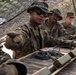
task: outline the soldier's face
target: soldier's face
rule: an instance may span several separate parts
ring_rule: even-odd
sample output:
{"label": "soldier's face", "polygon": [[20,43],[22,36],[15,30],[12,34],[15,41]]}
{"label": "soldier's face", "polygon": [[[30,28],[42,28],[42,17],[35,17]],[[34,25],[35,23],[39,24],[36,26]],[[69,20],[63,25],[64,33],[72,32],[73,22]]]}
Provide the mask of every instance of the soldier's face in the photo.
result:
{"label": "soldier's face", "polygon": [[55,23],[56,22],[59,20],[59,16],[57,14],[53,13],[49,14],[49,19],[50,21]]}
{"label": "soldier's face", "polygon": [[41,24],[44,22],[45,22],[46,18],[48,14],[39,9],[35,9],[34,11],[30,11],[31,19],[36,22],[36,23],[40,25]]}
{"label": "soldier's face", "polygon": [[66,21],[69,25],[70,23],[71,25],[71,23],[73,19],[74,18],[68,17],[67,16]]}

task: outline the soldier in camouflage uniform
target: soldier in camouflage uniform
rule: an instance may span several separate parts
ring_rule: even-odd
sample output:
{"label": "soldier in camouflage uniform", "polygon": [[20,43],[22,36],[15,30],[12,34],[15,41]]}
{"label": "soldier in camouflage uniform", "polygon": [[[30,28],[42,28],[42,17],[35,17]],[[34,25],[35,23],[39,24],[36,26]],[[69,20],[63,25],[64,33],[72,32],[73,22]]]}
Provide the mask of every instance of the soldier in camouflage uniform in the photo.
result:
{"label": "soldier in camouflage uniform", "polygon": [[74,18],[74,13],[71,12],[67,12],[67,14],[65,18],[65,20],[62,24],[64,27],[68,35],[68,39],[76,39],[76,26],[75,25],[71,25],[73,24],[71,23]]}
{"label": "soldier in camouflage uniform", "polygon": [[43,30],[39,28],[39,24],[40,26],[44,21],[45,23],[46,18],[48,15],[48,5],[44,2],[35,2],[31,4],[27,10],[28,14],[29,12],[30,17],[30,21],[24,25],[18,28],[14,31],[12,31],[8,33],[7,32],[7,36],[5,44],[6,48],[11,49],[16,52],[15,58],[19,58],[23,56],[25,56],[25,55],[38,50],[42,48],[44,48],[44,43],[49,43],[56,42],[54,43],[60,45],[64,43],[72,46],[76,46],[76,42],[74,41],[67,40],[66,42],[66,40],[62,40],[54,38],[46,34],[48,34],[48,33],[41,31]]}
{"label": "soldier in camouflage uniform", "polygon": [[48,16],[48,18],[43,25],[40,26],[42,30],[43,29],[45,32],[46,30],[49,34],[50,35],[57,38],[65,38],[63,37],[67,35],[64,28],[61,24],[58,23],[58,21],[62,20],[62,18],[61,13],[59,9],[54,9],[52,10],[51,10]]}

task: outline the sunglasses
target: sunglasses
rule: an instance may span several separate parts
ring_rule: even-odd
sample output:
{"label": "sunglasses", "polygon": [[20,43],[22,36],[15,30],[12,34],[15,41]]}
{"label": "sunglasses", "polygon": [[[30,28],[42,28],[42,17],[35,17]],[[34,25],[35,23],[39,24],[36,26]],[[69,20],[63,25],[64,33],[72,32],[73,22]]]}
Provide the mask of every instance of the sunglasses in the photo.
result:
{"label": "sunglasses", "polygon": [[37,15],[42,15],[43,13],[44,17],[48,17],[48,14],[40,10],[34,10],[34,13],[35,11]]}

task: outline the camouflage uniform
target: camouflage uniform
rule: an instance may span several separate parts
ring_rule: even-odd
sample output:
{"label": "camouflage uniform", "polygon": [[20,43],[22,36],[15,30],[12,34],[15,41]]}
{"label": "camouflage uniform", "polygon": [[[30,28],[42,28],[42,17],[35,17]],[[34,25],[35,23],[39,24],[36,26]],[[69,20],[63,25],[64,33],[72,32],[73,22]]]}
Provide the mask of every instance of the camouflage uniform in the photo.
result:
{"label": "camouflage uniform", "polygon": [[67,25],[66,24],[64,21],[62,24],[63,25],[68,36],[64,38],[72,40],[76,40],[76,26],[72,25],[73,24]]}
{"label": "camouflage uniform", "polygon": [[[67,34],[68,34],[68,37],[65,37],[72,40],[76,40],[76,26],[71,24],[71,22],[74,17],[74,13],[72,12],[67,12],[65,20],[66,21],[61,24],[63,25],[65,29]],[[68,26],[67,24],[68,22]]]}
{"label": "camouflage uniform", "polygon": [[64,21],[62,24],[63,25],[65,29],[68,34],[68,35],[72,35],[76,34],[76,26],[72,25],[73,24],[67,25],[66,24]]}
{"label": "camouflage uniform", "polygon": [[[66,34],[64,27],[60,24],[59,24],[58,20],[59,21],[63,19],[61,15],[61,11],[58,9],[52,9],[54,10],[50,10],[48,17],[49,19],[45,21],[45,22],[42,26],[41,24],[41,29],[48,32],[50,36],[57,38],[65,39],[65,36],[67,36],[67,32]],[[52,23],[54,25],[49,25]]]}
{"label": "camouflage uniform", "polygon": [[65,39],[64,36],[68,35],[67,34],[65,31],[64,27],[60,24],[57,22],[55,25],[51,26],[47,26],[46,21],[42,26],[41,24],[41,29],[48,32],[50,36],[58,38]]}
{"label": "camouflage uniform", "polygon": [[[18,30],[17,28],[15,32],[20,32],[20,34],[22,34],[26,41],[25,41],[23,46],[20,48],[20,47],[15,50],[16,54],[16,58],[19,58],[25,55],[38,50],[45,47],[44,46],[44,45],[48,46],[51,46],[54,42],[54,45],[58,45],[56,44],[60,45],[65,43],[65,42],[65,41],[51,37],[52,36],[47,35],[48,33],[41,31],[43,30],[39,28],[38,30],[35,29],[33,24],[29,23],[26,25],[24,25],[18,28]],[[69,46],[72,41],[67,41],[69,42],[66,42],[68,45]],[[6,40],[6,44],[10,41],[9,39],[7,42]],[[44,43],[45,43],[46,44],[44,44]],[[9,46],[10,46],[10,45],[9,44]]]}

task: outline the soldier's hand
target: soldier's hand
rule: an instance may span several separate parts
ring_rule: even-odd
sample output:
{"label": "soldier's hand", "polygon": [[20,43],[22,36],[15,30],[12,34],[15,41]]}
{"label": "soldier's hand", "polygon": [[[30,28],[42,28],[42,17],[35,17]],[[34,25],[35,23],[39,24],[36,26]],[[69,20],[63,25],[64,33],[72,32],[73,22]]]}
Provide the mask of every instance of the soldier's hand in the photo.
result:
{"label": "soldier's hand", "polygon": [[13,38],[19,35],[19,34],[13,31],[8,33],[7,32],[7,36],[11,37],[12,38]]}
{"label": "soldier's hand", "polygon": [[69,39],[75,39],[76,37],[76,35],[71,35],[70,34]]}
{"label": "soldier's hand", "polygon": [[76,47],[76,41],[73,41],[72,45],[75,47]]}
{"label": "soldier's hand", "polygon": [[7,36],[5,44],[6,48],[14,50],[22,46],[23,45],[25,40],[23,36],[15,32],[11,32],[7,34]]}
{"label": "soldier's hand", "polygon": [[22,46],[24,45],[25,40],[23,36],[21,35],[16,36],[13,40],[14,42]]}

